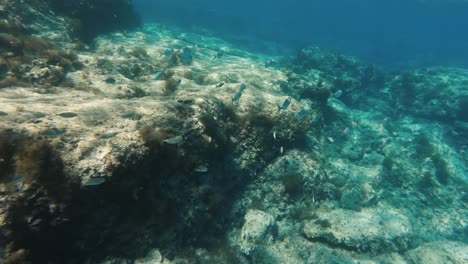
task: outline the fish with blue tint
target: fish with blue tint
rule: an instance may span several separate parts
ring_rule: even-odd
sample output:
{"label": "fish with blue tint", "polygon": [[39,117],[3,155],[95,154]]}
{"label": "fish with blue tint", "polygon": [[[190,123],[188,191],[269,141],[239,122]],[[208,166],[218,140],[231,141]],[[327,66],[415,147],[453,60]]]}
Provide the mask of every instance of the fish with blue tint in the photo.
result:
{"label": "fish with blue tint", "polygon": [[311,107],[309,106],[305,106],[296,116],[295,118],[297,121],[301,121],[302,120],[310,113],[311,109]]}
{"label": "fish with blue tint", "polygon": [[343,94],[343,92],[340,88],[340,90],[338,90],[332,94],[333,97],[338,98]]}
{"label": "fish with blue tint", "polygon": [[187,47],[185,47],[180,50],[178,55],[180,60],[183,63],[181,64],[187,65],[191,64],[193,60],[193,53],[191,49]]}
{"label": "fish with blue tint", "polygon": [[238,103],[244,91],[247,87],[248,86],[244,83],[242,83],[239,90],[235,95],[236,96],[232,97],[232,102],[234,103]]}
{"label": "fish with blue tint", "polygon": [[174,49],[170,48],[168,48],[162,53],[161,53],[160,57],[165,56],[165,57],[169,57],[173,55],[174,53]]}
{"label": "fish with blue tint", "polygon": [[287,97],[283,103],[282,106],[279,106],[278,104],[278,111],[282,111],[283,109],[283,111],[287,110],[287,109],[289,106],[292,100],[292,98],[291,97]]}
{"label": "fish with blue tint", "polygon": [[220,50],[222,51],[218,51],[215,55],[214,54],[213,61],[217,59],[219,59],[224,55],[224,51]]}

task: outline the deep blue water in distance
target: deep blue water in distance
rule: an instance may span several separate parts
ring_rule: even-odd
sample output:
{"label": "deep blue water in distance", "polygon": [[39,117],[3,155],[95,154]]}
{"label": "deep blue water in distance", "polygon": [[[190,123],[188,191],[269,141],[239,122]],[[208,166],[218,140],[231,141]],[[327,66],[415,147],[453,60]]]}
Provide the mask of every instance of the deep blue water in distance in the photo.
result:
{"label": "deep blue water in distance", "polygon": [[210,0],[133,0],[145,22],[158,22],[174,24],[190,30],[196,28],[204,28],[250,49],[271,52],[289,52],[308,45],[315,45],[325,49],[340,51],[348,55],[354,55],[366,61],[391,69],[397,69],[427,66],[447,66],[468,67],[468,1],[464,0],[301,0],[280,1],[276,0],[242,0],[232,1]]}

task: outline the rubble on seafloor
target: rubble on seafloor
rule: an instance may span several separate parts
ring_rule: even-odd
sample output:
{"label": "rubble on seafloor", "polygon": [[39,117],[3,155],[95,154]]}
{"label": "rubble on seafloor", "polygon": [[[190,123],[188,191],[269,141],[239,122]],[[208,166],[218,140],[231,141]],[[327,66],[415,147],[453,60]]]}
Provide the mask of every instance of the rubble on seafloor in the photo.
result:
{"label": "rubble on seafloor", "polygon": [[[78,46],[61,22],[71,22],[59,16],[48,16],[45,9],[36,9],[36,15],[56,38],[44,40],[38,28],[34,34],[26,22],[14,16],[8,18],[17,24],[1,35],[0,80],[0,233],[2,257],[5,263],[212,263],[424,263],[428,261],[450,259],[451,263],[464,263],[468,257],[466,241],[466,175],[468,163],[466,107],[467,70],[448,68],[431,68],[390,75],[351,57],[314,48],[305,48],[293,59],[251,53],[221,40],[151,23],[134,32],[116,32],[98,36],[91,47]],[[15,7],[8,1],[0,10]],[[433,95],[441,90],[440,99]]]}

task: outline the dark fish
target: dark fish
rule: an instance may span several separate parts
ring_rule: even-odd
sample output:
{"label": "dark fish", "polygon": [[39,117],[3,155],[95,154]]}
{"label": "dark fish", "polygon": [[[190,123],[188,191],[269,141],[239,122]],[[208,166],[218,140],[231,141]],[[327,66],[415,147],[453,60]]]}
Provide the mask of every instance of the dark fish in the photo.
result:
{"label": "dark fish", "polygon": [[216,88],[219,88],[223,86],[224,84],[225,83],[220,83],[216,85]]}
{"label": "dark fish", "polygon": [[248,86],[244,83],[242,83],[240,87],[240,90],[238,91],[243,92],[247,87]]}
{"label": "dark fish", "polygon": [[97,178],[92,178],[87,181],[84,184],[83,182],[83,186],[94,186],[99,185],[105,182],[106,181],[105,178],[99,177],[95,177]]}
{"label": "dark fish", "polygon": [[179,57],[182,64],[187,65],[191,64],[193,60],[192,50],[189,48],[185,47],[184,49],[183,47],[179,53]]}
{"label": "dark fish", "polygon": [[72,118],[77,116],[77,114],[72,112],[66,112],[58,114],[60,116],[66,118]]}
{"label": "dark fish", "polygon": [[224,51],[219,51],[214,55],[213,60],[213,62],[216,58],[217,59],[221,58],[224,54]]}
{"label": "dark fish", "polygon": [[268,59],[265,63],[265,67],[270,67],[274,65],[275,63],[272,59]]}
{"label": "dark fish", "polygon": [[8,115],[6,112],[0,111],[0,116],[4,116]]}
{"label": "dark fish", "polygon": [[161,53],[160,57],[165,56],[165,57],[169,57],[173,55],[174,51],[174,49],[170,48],[166,49],[163,53]]}
{"label": "dark fish", "polygon": [[278,111],[284,110],[288,110],[287,109],[289,106],[291,102],[292,98],[290,97],[289,97],[283,102],[282,106],[278,106]]}
{"label": "dark fish", "polygon": [[301,121],[302,120],[308,115],[311,110],[312,109],[308,106],[305,107],[297,114],[295,118],[297,121]]}
{"label": "dark fish", "polygon": [[107,84],[111,84],[112,85],[116,83],[116,80],[114,78],[110,77],[109,77],[105,79],[105,81]]}

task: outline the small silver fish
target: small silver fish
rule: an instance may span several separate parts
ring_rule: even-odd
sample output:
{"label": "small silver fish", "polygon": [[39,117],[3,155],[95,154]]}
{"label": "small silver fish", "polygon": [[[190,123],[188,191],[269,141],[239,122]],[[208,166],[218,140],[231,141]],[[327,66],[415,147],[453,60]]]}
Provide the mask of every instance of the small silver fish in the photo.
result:
{"label": "small silver fish", "polygon": [[221,87],[225,84],[223,82],[222,82],[218,84],[214,87],[219,88]]}
{"label": "small silver fish", "polygon": [[179,144],[184,140],[182,136],[177,136],[163,140],[163,142],[171,145],[177,145]]}
{"label": "small silver fish", "polygon": [[41,220],[43,219],[39,218],[35,220],[31,223],[31,226],[35,226],[41,223],[43,221]]}
{"label": "small silver fish", "polygon": [[304,119],[309,113],[311,109],[309,106],[304,107],[296,116],[295,119],[298,121],[300,121]]}
{"label": "small silver fish", "polygon": [[280,154],[283,155],[284,151],[284,149],[282,145],[280,148]]}
{"label": "small silver fish", "polygon": [[87,181],[84,184],[83,182],[83,186],[94,186],[99,185],[105,182],[106,181],[105,178],[99,177],[95,177],[97,178],[92,178]]}
{"label": "small silver fish", "polygon": [[242,95],[244,91],[247,87],[248,86],[244,83],[242,83],[239,90],[235,95],[236,96],[232,97],[232,101],[233,103],[237,103],[239,102]]}
{"label": "small silver fish", "polygon": [[278,106],[278,111],[284,110],[283,111],[287,110],[287,109],[289,106],[291,102],[292,98],[290,97],[289,97],[283,102],[282,106]]}
{"label": "small silver fish", "polygon": [[162,76],[163,76],[163,72],[159,72],[155,75],[154,80],[161,80]]}
{"label": "small silver fish", "polygon": [[200,165],[194,169],[195,172],[199,172],[201,173],[208,172],[208,167],[204,165]]}
{"label": "small silver fish", "polygon": [[334,93],[332,95],[333,97],[338,98],[343,94],[343,92],[340,88],[340,90],[338,90]]}

